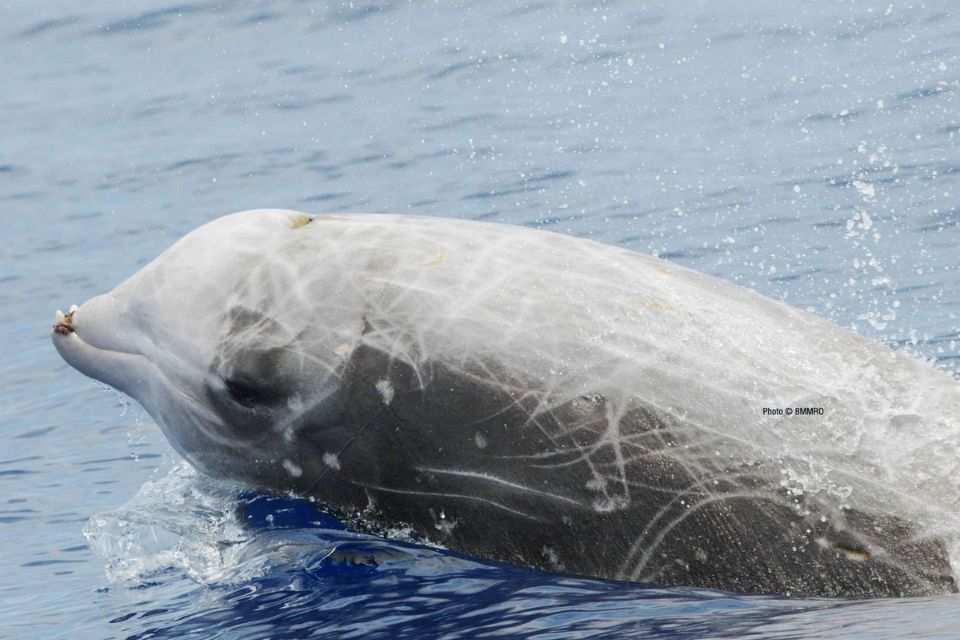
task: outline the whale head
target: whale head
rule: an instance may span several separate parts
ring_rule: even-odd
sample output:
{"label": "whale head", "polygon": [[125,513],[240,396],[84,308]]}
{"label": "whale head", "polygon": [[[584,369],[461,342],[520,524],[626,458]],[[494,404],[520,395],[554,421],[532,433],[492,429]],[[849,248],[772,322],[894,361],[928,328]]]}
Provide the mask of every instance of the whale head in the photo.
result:
{"label": "whale head", "polygon": [[[115,289],[72,308],[67,315],[58,310],[52,338],[57,351],[74,368],[135,398],[159,424],[173,447],[192,464],[214,475],[242,480],[277,477],[276,466],[285,467],[294,480],[309,461],[298,461],[297,432],[306,426],[336,422],[342,403],[340,376],[363,325],[337,270],[323,269],[314,243],[304,241],[312,219],[303,213],[260,209],[219,218],[191,232]],[[318,304],[318,297],[337,303]]]}

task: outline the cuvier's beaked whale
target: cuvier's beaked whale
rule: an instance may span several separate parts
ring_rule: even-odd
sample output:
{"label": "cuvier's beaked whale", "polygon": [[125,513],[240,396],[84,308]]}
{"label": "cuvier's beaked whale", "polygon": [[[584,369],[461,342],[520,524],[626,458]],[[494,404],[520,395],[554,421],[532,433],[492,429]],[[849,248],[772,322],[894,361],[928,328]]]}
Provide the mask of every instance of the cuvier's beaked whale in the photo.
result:
{"label": "cuvier's beaked whale", "polygon": [[[315,216],[283,210],[256,210],[221,217],[187,235],[113,291],[57,316],[53,342],[68,364],[138,399],[186,460],[207,473],[269,491],[294,491],[389,525],[408,525],[418,538],[477,556],[581,575],[765,593],[843,596],[915,595],[955,591],[950,562],[957,507],[960,389],[956,380],[920,362],[795,308],[669,262],[596,242],[533,229],[461,220],[370,214]],[[812,416],[767,410],[816,408]]]}

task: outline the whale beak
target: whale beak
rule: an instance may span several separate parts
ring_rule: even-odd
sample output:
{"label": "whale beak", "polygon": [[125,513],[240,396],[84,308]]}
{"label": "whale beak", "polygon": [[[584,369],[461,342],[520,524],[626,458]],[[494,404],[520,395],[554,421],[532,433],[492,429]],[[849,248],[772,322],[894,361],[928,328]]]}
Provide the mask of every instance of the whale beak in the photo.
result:
{"label": "whale beak", "polygon": [[88,376],[135,397],[137,391],[145,382],[149,368],[149,361],[135,349],[123,342],[114,303],[108,296],[97,296],[80,307],[72,305],[67,313],[58,309],[55,314],[52,336],[54,346],[64,360],[75,369]]}

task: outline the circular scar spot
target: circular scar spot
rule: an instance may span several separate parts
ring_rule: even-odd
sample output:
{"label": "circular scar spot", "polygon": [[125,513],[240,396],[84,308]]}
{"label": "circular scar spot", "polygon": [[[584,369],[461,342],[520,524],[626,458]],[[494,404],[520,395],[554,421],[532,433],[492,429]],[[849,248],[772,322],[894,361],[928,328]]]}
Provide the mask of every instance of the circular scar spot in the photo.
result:
{"label": "circular scar spot", "polygon": [[380,379],[375,385],[375,386],[381,397],[384,404],[389,406],[394,397],[394,390],[389,380],[385,379]]}
{"label": "circular scar spot", "polygon": [[341,466],[337,454],[330,452],[325,452],[322,457],[323,462],[329,467],[335,470],[340,470]]}
{"label": "circular scar spot", "polygon": [[304,408],[304,404],[302,399],[299,394],[291,396],[287,400],[287,407],[292,411],[297,413],[301,412]]}
{"label": "circular scar spot", "polygon": [[283,467],[291,476],[296,477],[300,477],[303,473],[303,469],[288,459],[284,459],[282,463]]}

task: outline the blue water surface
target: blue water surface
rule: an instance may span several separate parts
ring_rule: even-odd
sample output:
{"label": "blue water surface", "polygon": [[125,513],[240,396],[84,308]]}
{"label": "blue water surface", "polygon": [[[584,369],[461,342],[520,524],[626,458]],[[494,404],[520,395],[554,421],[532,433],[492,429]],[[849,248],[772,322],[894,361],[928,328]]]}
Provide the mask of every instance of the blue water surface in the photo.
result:
{"label": "blue water surface", "polygon": [[357,533],[312,503],[252,496],[184,468],[144,412],[65,366],[49,343],[54,311],[112,288],[189,230],[225,212],[268,206],[319,212],[368,211],[451,216],[537,226],[653,253],[805,308],[893,347],[907,349],[956,376],[960,303],[960,99],[960,18],[953,0],[768,2],[523,0],[435,2],[11,1],[0,10],[0,405],[0,636],[13,638],[590,637],[954,637],[960,623],[957,597],[862,601],[800,600],[586,580],[485,563],[446,552]]}

